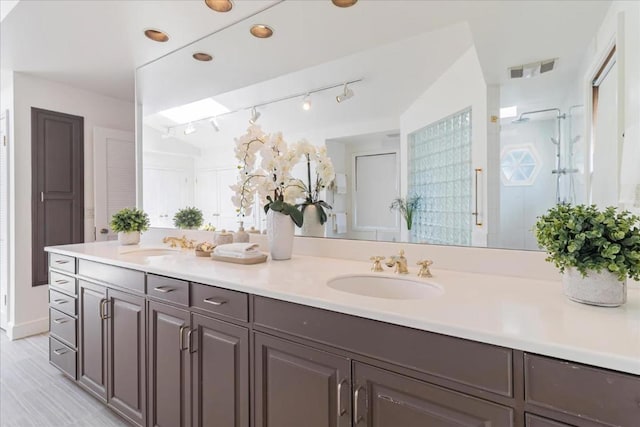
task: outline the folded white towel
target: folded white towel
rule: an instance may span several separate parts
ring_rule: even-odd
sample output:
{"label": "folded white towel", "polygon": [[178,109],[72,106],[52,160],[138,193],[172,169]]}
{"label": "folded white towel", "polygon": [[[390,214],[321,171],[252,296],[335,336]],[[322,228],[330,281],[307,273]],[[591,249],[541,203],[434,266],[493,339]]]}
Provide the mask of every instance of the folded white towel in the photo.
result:
{"label": "folded white towel", "polygon": [[233,243],[231,244],[225,244],[217,246],[214,250],[214,254],[219,256],[239,258],[251,258],[261,256],[262,254],[259,250],[259,245],[255,243]]}

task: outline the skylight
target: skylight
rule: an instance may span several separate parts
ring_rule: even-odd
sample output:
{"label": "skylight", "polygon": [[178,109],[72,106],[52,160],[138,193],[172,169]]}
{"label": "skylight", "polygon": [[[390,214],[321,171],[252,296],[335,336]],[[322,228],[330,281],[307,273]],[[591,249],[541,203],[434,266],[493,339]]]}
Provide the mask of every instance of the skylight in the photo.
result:
{"label": "skylight", "polygon": [[162,111],[157,113],[171,120],[177,124],[183,124],[192,122],[226,113],[230,111],[227,107],[217,102],[211,98],[207,98],[194,102]]}

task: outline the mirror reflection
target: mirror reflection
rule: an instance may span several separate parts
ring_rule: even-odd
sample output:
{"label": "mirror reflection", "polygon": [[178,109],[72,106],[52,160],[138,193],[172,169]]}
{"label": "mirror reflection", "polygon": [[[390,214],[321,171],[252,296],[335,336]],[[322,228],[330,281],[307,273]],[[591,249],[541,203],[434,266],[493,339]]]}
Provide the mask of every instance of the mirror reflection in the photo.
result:
{"label": "mirror reflection", "polygon": [[[256,199],[252,212],[240,218],[233,188],[239,178],[236,142],[252,124],[267,136],[280,133],[291,146],[304,140],[326,151],[334,171],[333,178],[317,197],[328,205],[326,222],[319,228],[297,231],[309,236],[537,250],[531,229],[536,218],[556,203],[592,203],[611,206],[619,204],[622,149],[617,136],[618,92],[615,41],[598,39],[605,19],[611,19],[610,2],[416,2],[359,2],[351,8],[336,8],[330,1],[304,2],[286,1],[139,69],[137,75],[142,161],[142,203],[155,227],[173,227],[173,217],[180,208],[195,206],[203,211],[205,225],[234,231],[242,220],[246,229],[265,230],[264,201]],[[258,21],[274,30],[272,38],[258,39],[248,29]],[[306,183],[309,172],[302,156],[290,173]],[[205,63],[193,59],[194,51],[210,54],[214,59]],[[566,22],[571,15],[580,15],[580,23]]]}

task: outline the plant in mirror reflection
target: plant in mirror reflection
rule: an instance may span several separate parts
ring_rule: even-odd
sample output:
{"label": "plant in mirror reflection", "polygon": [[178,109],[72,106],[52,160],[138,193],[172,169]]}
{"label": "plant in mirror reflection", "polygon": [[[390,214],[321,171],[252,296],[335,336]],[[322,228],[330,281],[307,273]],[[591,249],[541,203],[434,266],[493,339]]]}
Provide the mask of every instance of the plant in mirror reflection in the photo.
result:
{"label": "plant in mirror reflection", "polygon": [[[294,145],[294,149],[297,155],[306,161],[307,181],[304,185],[303,196],[305,200],[298,205],[303,213],[306,208],[312,205],[316,206],[320,224],[324,224],[327,220],[327,215],[324,209],[332,209],[331,205],[320,199],[320,193],[329,186],[335,177],[335,173],[333,165],[327,154],[326,146],[317,147],[304,139]],[[314,174],[316,179],[312,182],[312,176],[311,167],[312,161],[315,165]]]}
{"label": "plant in mirror reflection", "polygon": [[[236,193],[232,198],[238,216],[244,217],[251,214],[255,196],[257,193],[264,204],[265,212],[271,210],[290,216],[296,225],[300,227],[303,221],[301,212],[295,206],[296,199],[301,198],[305,187],[302,181],[291,176],[292,167],[300,160],[295,150],[290,148],[281,133],[265,134],[258,125],[251,125],[245,134],[236,139],[235,154],[236,158],[239,162],[238,169],[238,182],[230,188]],[[258,156],[261,161],[257,167]]]}
{"label": "plant in mirror reflection", "polygon": [[405,220],[409,232],[412,228],[414,215],[418,208],[419,209],[422,197],[417,195],[415,195],[410,197],[404,198],[399,197],[393,200],[389,208],[392,211],[396,210],[399,211]]}

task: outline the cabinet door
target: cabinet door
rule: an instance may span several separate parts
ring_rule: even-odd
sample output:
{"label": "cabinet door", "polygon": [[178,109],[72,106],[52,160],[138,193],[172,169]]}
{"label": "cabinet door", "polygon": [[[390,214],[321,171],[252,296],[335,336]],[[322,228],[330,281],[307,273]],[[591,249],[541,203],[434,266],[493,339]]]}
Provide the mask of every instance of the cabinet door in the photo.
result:
{"label": "cabinet door", "polygon": [[259,333],[255,333],[255,427],[346,427],[351,425],[350,412],[350,363],[349,359]]}
{"label": "cabinet door", "polygon": [[149,419],[150,426],[189,426],[191,422],[189,401],[190,373],[190,358],[186,346],[186,341],[189,324],[189,312],[163,304],[150,301],[148,306],[149,314],[148,324],[149,328]]}
{"label": "cabinet door", "polygon": [[106,322],[103,318],[103,311],[106,311],[106,288],[101,286],[86,282],[79,281],[79,311],[78,315],[79,333],[78,351],[79,355],[79,382],[103,401],[106,401],[107,395],[106,389],[107,385],[107,372],[106,355],[107,345]]}
{"label": "cabinet door", "polygon": [[248,329],[199,315],[192,314],[192,326],[194,333],[191,356],[193,373],[192,382],[193,422],[194,426],[249,427],[249,373],[248,346],[249,342]]}
{"label": "cabinet door", "polygon": [[354,408],[353,425],[357,427],[369,426],[374,427],[458,427],[462,426],[485,427],[505,427],[513,425],[514,415],[512,409],[394,373],[354,361]]}
{"label": "cabinet door", "polygon": [[135,296],[119,291],[109,289],[107,293],[108,299],[108,326],[107,330],[108,338],[108,404],[138,425],[145,425],[146,393],[146,328],[145,301],[144,297]]}

